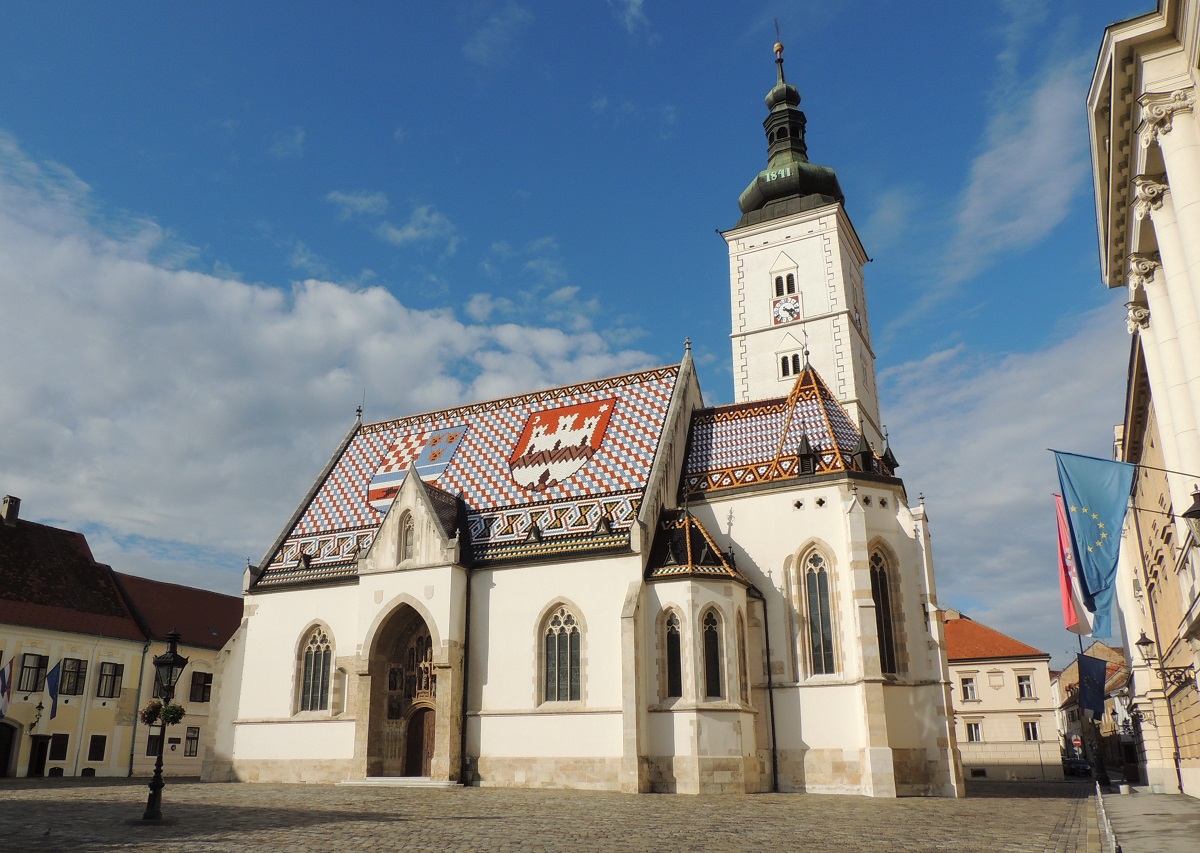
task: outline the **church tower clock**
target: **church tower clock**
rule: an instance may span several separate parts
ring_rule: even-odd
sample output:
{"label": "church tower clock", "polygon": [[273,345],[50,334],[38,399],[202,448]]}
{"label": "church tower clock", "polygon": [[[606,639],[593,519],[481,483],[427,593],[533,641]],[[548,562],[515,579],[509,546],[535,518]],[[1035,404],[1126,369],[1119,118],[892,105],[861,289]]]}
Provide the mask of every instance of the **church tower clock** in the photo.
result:
{"label": "church tower clock", "polygon": [[730,254],[734,394],[738,402],[786,395],[807,358],[874,446],[882,447],[878,400],[863,281],[863,267],[867,258],[844,207],[844,197],[834,170],[808,162],[805,138],[806,117],[799,108],[800,92],[784,78],[783,44],[775,43],[777,82],[765,97],[769,113],[764,122],[768,148],[768,163],[738,198],[742,216],[734,228],[723,233]]}

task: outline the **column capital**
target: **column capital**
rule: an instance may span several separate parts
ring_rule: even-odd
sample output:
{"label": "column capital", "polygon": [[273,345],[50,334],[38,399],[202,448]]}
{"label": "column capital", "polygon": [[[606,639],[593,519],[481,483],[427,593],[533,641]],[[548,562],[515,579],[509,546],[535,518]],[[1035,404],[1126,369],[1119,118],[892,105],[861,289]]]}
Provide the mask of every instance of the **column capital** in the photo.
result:
{"label": "column capital", "polygon": [[1127,316],[1126,320],[1127,330],[1130,335],[1134,334],[1139,330],[1147,328],[1149,324],[1150,310],[1145,306],[1130,302],[1127,307]]}
{"label": "column capital", "polygon": [[1161,268],[1161,262],[1157,252],[1151,253],[1134,253],[1129,256],[1130,269],[1128,275],[1128,282],[1132,298],[1136,295],[1136,291],[1140,289],[1144,291],[1146,287],[1155,277],[1157,270]]}
{"label": "column capital", "polygon": [[1142,122],[1137,130],[1143,147],[1148,147],[1162,135],[1166,135],[1171,131],[1174,115],[1178,112],[1191,112],[1195,104],[1194,89],[1189,88],[1160,93],[1145,93],[1138,98],[1138,102],[1142,109]]}
{"label": "column capital", "polygon": [[1165,175],[1138,175],[1133,178],[1134,194],[1134,202],[1132,208],[1136,219],[1141,220],[1153,211],[1161,209],[1164,203],[1166,195],[1169,191],[1169,186],[1165,181]]}

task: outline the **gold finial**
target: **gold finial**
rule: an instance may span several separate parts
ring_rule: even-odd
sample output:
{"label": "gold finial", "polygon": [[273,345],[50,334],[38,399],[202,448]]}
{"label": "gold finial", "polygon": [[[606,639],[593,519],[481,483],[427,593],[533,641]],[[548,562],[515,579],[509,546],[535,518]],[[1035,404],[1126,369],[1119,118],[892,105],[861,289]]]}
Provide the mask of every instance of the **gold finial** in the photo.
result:
{"label": "gold finial", "polygon": [[776,54],[777,60],[781,60],[784,48],[781,38],[778,18],[774,19],[774,23],[777,39],[773,49],[775,54]]}

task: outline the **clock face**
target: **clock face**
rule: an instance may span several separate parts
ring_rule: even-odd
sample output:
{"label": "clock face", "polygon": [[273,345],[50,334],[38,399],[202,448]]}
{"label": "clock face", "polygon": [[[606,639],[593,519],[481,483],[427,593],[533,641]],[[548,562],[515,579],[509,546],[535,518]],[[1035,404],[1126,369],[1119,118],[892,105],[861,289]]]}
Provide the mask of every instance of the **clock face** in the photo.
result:
{"label": "clock face", "polygon": [[800,313],[800,305],[795,297],[788,296],[774,301],[772,312],[774,321],[777,324],[786,323],[796,319]]}

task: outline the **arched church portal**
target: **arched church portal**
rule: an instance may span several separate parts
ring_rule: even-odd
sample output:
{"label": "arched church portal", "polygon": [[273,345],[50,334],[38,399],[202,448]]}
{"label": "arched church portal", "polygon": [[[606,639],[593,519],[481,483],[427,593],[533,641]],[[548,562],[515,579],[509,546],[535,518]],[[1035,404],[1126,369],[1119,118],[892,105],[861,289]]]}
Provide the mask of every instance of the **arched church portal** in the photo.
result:
{"label": "arched church portal", "polygon": [[372,688],[370,730],[368,741],[368,774],[383,776],[429,776],[434,756],[437,709],[437,676],[434,664],[434,648],[430,629],[420,614],[406,604],[392,614],[380,632],[370,664]]}

